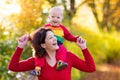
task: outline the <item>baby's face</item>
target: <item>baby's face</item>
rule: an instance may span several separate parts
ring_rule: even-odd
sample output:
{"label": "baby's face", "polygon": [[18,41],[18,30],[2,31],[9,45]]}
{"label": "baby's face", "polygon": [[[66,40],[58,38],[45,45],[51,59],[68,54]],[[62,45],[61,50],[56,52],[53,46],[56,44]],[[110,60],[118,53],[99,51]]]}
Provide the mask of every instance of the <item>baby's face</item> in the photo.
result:
{"label": "baby's face", "polygon": [[61,24],[63,17],[63,16],[62,12],[61,12],[57,10],[56,11],[52,11],[49,15],[49,20],[52,26],[58,26],[60,22]]}

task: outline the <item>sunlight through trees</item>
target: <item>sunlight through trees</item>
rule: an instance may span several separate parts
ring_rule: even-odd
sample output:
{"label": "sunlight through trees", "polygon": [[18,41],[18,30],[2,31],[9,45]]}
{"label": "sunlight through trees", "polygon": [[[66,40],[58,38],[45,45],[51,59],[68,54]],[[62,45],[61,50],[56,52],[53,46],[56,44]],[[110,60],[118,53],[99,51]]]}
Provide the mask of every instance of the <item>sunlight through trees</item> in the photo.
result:
{"label": "sunlight through trees", "polygon": [[[16,74],[20,74],[18,73],[8,73],[8,71],[7,67],[12,54],[17,44],[17,41],[18,37],[22,35],[27,33],[28,34],[35,30],[36,29],[42,26],[46,23],[47,18],[49,9],[54,6],[61,6],[64,10],[64,19],[62,23],[75,35],[79,35],[83,37],[87,40],[88,45],[87,45],[94,57],[96,64],[113,64],[119,66],[120,66],[120,15],[120,0],[0,0],[0,80],[20,80],[16,78]],[[68,50],[77,53],[79,52],[79,48],[77,47],[75,43],[72,43],[66,40],[64,44]],[[78,71],[73,69],[72,80],[77,80],[85,76],[84,73]],[[32,51],[30,46],[29,42],[25,49],[25,53],[31,53],[29,54],[24,54],[23,52],[23,55],[21,59],[25,59],[32,55]],[[84,57],[80,54],[75,54],[81,57]],[[24,74],[28,74],[27,72]]]}

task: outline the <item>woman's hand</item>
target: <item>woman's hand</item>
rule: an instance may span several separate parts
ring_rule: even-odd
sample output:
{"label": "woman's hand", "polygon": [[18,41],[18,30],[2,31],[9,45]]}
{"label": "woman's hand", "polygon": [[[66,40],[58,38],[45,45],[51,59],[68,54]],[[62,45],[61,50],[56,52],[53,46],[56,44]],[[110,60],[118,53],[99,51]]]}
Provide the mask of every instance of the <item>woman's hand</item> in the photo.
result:
{"label": "woman's hand", "polygon": [[83,50],[87,48],[86,45],[86,40],[81,37],[78,37],[77,40],[77,42],[76,42],[79,47]]}
{"label": "woman's hand", "polygon": [[25,34],[27,35],[24,35],[18,39],[18,47],[23,48],[24,48],[25,44],[26,45],[29,38],[29,35]]}

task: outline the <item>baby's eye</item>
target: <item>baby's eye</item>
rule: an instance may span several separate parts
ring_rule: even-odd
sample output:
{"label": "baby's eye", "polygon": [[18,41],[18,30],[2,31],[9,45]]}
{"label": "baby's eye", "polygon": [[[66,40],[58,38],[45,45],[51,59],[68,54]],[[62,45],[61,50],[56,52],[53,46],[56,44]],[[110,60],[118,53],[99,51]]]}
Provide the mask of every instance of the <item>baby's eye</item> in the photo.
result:
{"label": "baby's eye", "polygon": [[61,17],[56,17],[59,19]]}
{"label": "baby's eye", "polygon": [[55,18],[53,15],[52,18]]}

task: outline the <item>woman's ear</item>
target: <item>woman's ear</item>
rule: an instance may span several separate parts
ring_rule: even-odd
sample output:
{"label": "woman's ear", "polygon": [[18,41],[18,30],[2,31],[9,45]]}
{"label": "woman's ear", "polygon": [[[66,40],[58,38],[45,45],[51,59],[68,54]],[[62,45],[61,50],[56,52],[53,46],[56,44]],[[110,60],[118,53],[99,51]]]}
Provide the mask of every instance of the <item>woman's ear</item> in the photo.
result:
{"label": "woman's ear", "polygon": [[41,47],[44,48],[45,48],[45,44],[41,44]]}

